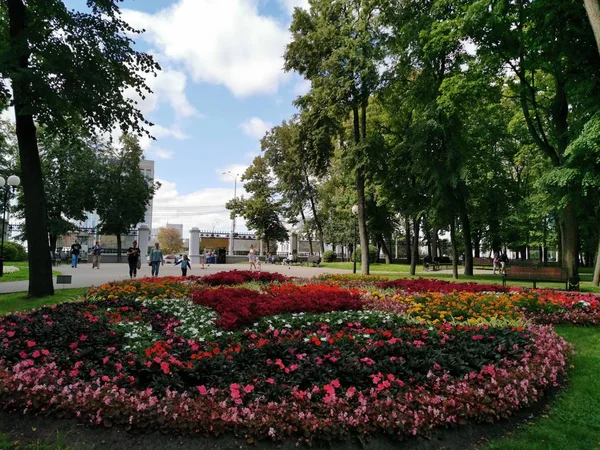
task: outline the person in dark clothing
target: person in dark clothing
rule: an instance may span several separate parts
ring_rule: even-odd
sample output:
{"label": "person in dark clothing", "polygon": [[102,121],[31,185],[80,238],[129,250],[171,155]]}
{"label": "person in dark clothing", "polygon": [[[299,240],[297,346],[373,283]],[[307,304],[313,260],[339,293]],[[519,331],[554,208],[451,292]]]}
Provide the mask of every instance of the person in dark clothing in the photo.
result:
{"label": "person in dark clothing", "polygon": [[500,256],[498,260],[500,263],[500,272],[501,274],[505,274],[506,272],[506,265],[508,261],[508,257],[505,251]]}
{"label": "person in dark clothing", "polygon": [[137,270],[141,265],[141,252],[137,245],[137,241],[133,241],[132,246],[128,248],[127,255],[129,267],[129,273],[131,279],[137,276]]}
{"label": "person in dark clothing", "polygon": [[80,243],[76,240],[74,244],[72,244],[71,249],[72,263],[72,267],[76,269],[79,261],[80,250],[81,252],[81,247]]}

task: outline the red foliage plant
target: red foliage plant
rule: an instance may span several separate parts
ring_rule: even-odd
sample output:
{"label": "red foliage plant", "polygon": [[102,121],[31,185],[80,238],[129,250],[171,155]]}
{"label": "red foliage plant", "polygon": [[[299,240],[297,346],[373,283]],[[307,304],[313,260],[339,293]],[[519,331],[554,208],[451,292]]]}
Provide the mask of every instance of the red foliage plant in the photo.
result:
{"label": "red foliage plant", "polygon": [[511,288],[498,285],[490,285],[474,283],[455,283],[442,280],[418,278],[419,279],[399,279],[387,281],[382,281],[374,283],[379,287],[385,289],[391,288],[408,292],[442,292],[447,293],[455,291],[472,292],[508,292]]}
{"label": "red foliage plant", "polygon": [[262,272],[244,271],[232,270],[234,271],[220,272],[202,277],[201,281],[205,284],[213,286],[237,285],[252,281],[265,282],[283,282],[288,280],[290,278],[275,272]]}
{"label": "red foliage plant", "polygon": [[192,302],[214,309],[220,316],[216,324],[226,330],[230,331],[251,325],[261,317],[284,313],[296,313],[301,312],[320,313],[347,310],[359,310],[363,308],[358,291],[345,289],[333,286],[319,285],[298,286],[291,284],[284,284],[280,286],[270,286],[267,290],[260,292],[245,288],[226,288],[208,289],[195,291],[192,295]]}

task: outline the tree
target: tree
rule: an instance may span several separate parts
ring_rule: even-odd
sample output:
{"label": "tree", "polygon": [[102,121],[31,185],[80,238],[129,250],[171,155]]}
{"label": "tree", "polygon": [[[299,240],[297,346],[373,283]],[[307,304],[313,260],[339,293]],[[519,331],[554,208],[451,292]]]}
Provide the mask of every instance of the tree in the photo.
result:
{"label": "tree", "polygon": [[[365,206],[365,177],[363,161],[367,149],[367,107],[371,96],[380,85],[379,63],[384,59],[380,44],[383,33],[379,19],[379,2],[372,0],[311,0],[309,12],[296,7],[291,25],[292,39],[285,52],[285,70],[296,70],[313,84],[311,92],[297,101],[298,106],[338,110],[344,118],[351,112],[353,127],[353,145],[346,150],[356,152],[358,164],[354,167],[360,241],[362,248],[368,248],[369,241],[368,237]],[[361,273],[369,274],[368,252],[363,252],[361,256]]]}
{"label": "tree", "polygon": [[[133,50],[131,34],[138,33],[120,18],[117,0],[87,0],[88,12],[70,11],[61,0],[0,0],[0,104],[6,103],[9,99],[15,110],[16,128],[20,162],[29,257],[29,296],[53,295],[52,271],[47,232],[47,212],[36,125],[43,125],[53,133],[70,136],[72,127],[109,132],[117,125],[123,129],[139,132],[145,121],[135,102],[126,98],[124,92],[131,88],[142,97],[150,92],[145,80],[146,76],[159,68],[151,56]],[[12,96],[4,84],[9,83],[12,88]]]}
{"label": "tree", "polygon": [[[115,235],[117,239],[117,261],[121,261],[121,235],[129,233],[132,227],[143,221],[148,204],[161,184],[147,179],[140,169],[140,163],[143,158],[143,152],[136,138],[125,134],[120,139],[121,147],[109,146],[105,149],[102,164],[102,170],[96,190],[96,210],[100,219],[99,227],[102,234]],[[139,246],[145,253],[148,243],[140,242]]]}
{"label": "tree", "polygon": [[[313,184],[315,177],[322,175],[327,169],[329,162],[328,157],[322,158],[317,167],[310,163],[318,157],[308,149],[311,143],[309,126],[303,125],[298,117],[294,117],[289,121],[285,121],[280,125],[272,128],[261,141],[261,146],[264,153],[264,158],[272,169],[277,178],[275,189],[282,196],[282,200],[285,204],[285,215],[288,222],[294,223],[300,215],[303,223],[308,225],[309,221],[304,210],[308,207],[320,241],[321,255],[325,251],[322,225],[320,216],[318,211],[317,192]],[[331,148],[331,137],[328,142]],[[327,153],[330,148],[326,148]]]}
{"label": "tree", "polygon": [[168,228],[164,227],[159,229],[158,237],[158,241],[163,250],[168,254],[172,253],[176,253],[182,251],[183,247],[182,237],[179,230],[172,228]]}
{"label": "tree", "polygon": [[600,53],[600,0],[584,0],[585,7],[594,33],[599,53]]}
{"label": "tree", "polygon": [[[477,0],[470,3],[465,15],[465,30],[478,47],[478,54],[487,65],[488,69],[503,72],[510,68],[514,77],[513,82],[528,130],[535,144],[556,169],[565,165],[566,159],[565,154],[570,143],[580,132],[586,122],[599,109],[597,99],[600,88],[600,58],[587,22],[584,6],[580,0],[565,0],[557,2],[550,0],[521,0],[513,2],[492,2],[488,0]],[[559,219],[563,265],[571,276],[577,274],[579,239],[577,199],[562,204]]]}
{"label": "tree", "polygon": [[248,198],[242,197],[229,201],[225,207],[234,214],[244,217],[248,228],[256,231],[257,235],[265,241],[268,252],[272,242],[288,240],[288,233],[280,218],[281,204],[274,197],[274,180],[265,159],[259,156],[254,159],[252,164],[242,176],[241,180],[246,181],[245,190],[251,194]]}

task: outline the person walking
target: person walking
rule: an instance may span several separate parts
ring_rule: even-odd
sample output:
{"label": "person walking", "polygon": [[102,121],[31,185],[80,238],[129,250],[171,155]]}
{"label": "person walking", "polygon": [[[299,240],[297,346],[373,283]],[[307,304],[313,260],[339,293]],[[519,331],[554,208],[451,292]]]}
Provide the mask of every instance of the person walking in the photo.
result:
{"label": "person walking", "polygon": [[506,266],[508,261],[508,257],[506,253],[506,251],[505,251],[500,255],[499,259],[500,265],[500,274],[505,275],[506,273]]}
{"label": "person walking", "polygon": [[137,240],[134,240],[131,247],[128,248],[127,254],[129,269],[129,273],[131,279],[137,277],[137,269],[141,267],[141,252],[137,245]]}
{"label": "person walking", "polygon": [[92,248],[92,269],[95,268],[100,268],[100,259],[103,249],[98,240],[97,240]]}
{"label": "person walking", "polygon": [[185,254],[182,259],[181,259],[177,262],[174,264],[176,265],[180,264],[181,266],[182,275],[183,277],[187,276],[187,271],[189,267],[191,270],[191,264],[189,258],[187,254]]}
{"label": "person walking", "polygon": [[73,245],[72,243],[71,250],[72,266],[73,268],[77,268],[79,260],[80,250],[81,252],[81,246],[77,239]]}
{"label": "person walking", "polygon": [[250,269],[251,271],[257,269],[256,266],[256,251],[252,244],[250,247],[250,248],[248,256],[249,257]]}
{"label": "person walking", "polygon": [[150,262],[152,267],[152,277],[158,276],[161,263],[164,265],[164,259],[162,249],[159,248],[159,244],[160,243],[156,242],[151,252],[150,258]]}
{"label": "person walking", "polygon": [[493,261],[493,274],[496,274],[496,270],[500,269],[499,268],[499,257],[498,252],[494,252]]}

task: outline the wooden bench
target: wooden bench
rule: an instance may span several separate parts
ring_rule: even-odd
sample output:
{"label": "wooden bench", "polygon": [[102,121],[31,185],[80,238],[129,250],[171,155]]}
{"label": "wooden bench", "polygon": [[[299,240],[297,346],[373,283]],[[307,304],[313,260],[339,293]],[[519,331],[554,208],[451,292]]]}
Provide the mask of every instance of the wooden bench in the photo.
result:
{"label": "wooden bench", "polygon": [[431,261],[431,258],[427,257],[426,256],[423,260],[423,270],[426,271],[432,270],[435,271],[439,270],[440,268],[439,264],[435,261]]}
{"label": "wooden bench", "polygon": [[505,273],[503,276],[503,286],[505,286],[507,280],[516,281],[532,281],[534,290],[536,287],[536,282],[550,282],[565,283],[565,289],[568,289],[568,274],[567,270],[559,267],[533,267],[511,266],[506,268]]}
{"label": "wooden bench", "polygon": [[474,257],[473,260],[473,266],[476,267],[482,267],[480,268],[489,267],[493,267],[493,259],[491,258]]}

